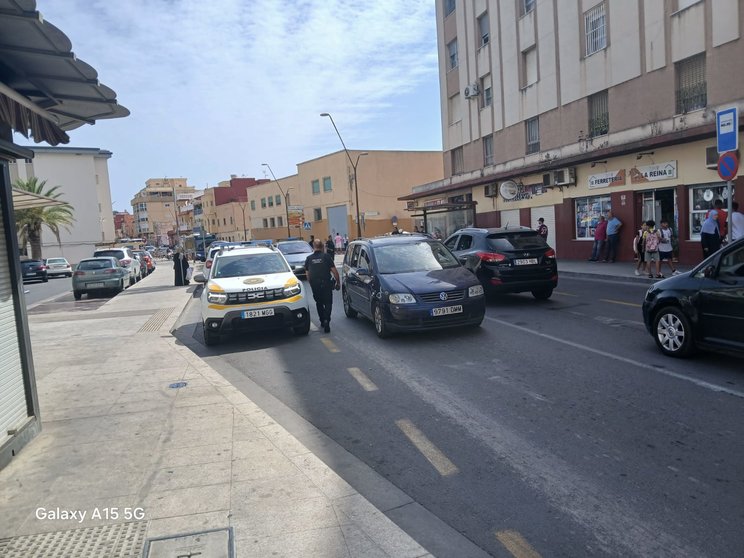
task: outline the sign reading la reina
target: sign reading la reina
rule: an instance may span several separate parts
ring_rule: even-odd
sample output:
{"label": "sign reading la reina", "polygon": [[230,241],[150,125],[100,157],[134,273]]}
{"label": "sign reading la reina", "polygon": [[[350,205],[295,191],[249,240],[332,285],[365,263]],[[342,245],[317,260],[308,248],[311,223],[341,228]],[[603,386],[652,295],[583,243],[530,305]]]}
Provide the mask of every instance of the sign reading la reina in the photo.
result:
{"label": "sign reading la reina", "polygon": [[636,184],[662,180],[673,179],[677,177],[677,160],[646,166],[635,167],[630,169],[631,183]]}

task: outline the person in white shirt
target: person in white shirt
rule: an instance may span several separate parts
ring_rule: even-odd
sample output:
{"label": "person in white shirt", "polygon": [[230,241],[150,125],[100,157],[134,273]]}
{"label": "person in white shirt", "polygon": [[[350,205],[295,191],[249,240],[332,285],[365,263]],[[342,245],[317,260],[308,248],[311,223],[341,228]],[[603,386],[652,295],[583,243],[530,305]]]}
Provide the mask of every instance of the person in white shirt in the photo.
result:
{"label": "person in white shirt", "polygon": [[731,218],[732,222],[731,239],[733,241],[738,240],[744,237],[744,214],[738,211],[739,205],[735,200],[732,204],[732,213]]}
{"label": "person in white shirt", "polygon": [[679,271],[675,267],[673,261],[673,249],[672,240],[673,232],[666,220],[662,220],[661,223],[659,247],[660,265],[666,261],[672,271],[672,275],[678,275]]}

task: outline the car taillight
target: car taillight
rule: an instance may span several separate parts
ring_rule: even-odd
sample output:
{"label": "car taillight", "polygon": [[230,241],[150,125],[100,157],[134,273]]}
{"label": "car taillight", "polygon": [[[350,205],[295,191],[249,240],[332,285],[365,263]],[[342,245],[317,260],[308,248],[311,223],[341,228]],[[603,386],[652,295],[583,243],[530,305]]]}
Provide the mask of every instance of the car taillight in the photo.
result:
{"label": "car taillight", "polygon": [[85,275],[85,272],[83,271],[75,271],[74,274],[76,276],[81,276]]}
{"label": "car taillight", "polygon": [[549,249],[544,253],[545,258],[554,259],[556,258],[556,255],[554,250],[553,249]]}
{"label": "car taillight", "polygon": [[47,270],[47,266],[43,265],[40,265],[38,269],[42,271]]}
{"label": "car taillight", "polygon": [[106,274],[112,274],[116,273],[117,270],[113,268],[111,268],[104,270],[105,275]]}
{"label": "car taillight", "polygon": [[122,266],[128,266],[131,264],[132,260],[128,258],[124,258],[126,259],[121,259],[120,262]]}
{"label": "car taillight", "polygon": [[477,252],[476,256],[477,255],[483,263],[497,263],[502,262],[507,260],[507,257],[504,255],[499,253],[481,252]]}

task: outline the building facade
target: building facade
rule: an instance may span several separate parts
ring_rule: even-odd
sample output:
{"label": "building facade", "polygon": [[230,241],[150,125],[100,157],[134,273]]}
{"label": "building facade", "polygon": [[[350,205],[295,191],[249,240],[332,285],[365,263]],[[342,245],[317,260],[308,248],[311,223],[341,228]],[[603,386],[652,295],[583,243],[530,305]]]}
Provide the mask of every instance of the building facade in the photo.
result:
{"label": "building facade", "polygon": [[107,160],[113,155],[110,151],[94,148],[50,147],[31,147],[35,157],[30,160],[19,159],[9,166],[11,181],[27,180],[33,177],[46,181],[47,188],[58,186],[63,200],[72,206],[75,222],[68,228],[60,227],[60,244],[51,231],[42,226],[42,257],[64,257],[73,264],[84,258],[91,257],[97,244],[113,242],[115,238],[115,226],[111,208],[112,204]]}
{"label": "building facade", "polygon": [[136,237],[145,238],[149,243],[159,246],[174,246],[178,244],[181,237],[191,235],[190,224],[179,217],[183,208],[188,209],[197,193],[194,187],[188,186],[186,178],[151,178],[146,181],[146,186],[135,195],[131,201],[135,226]]}
{"label": "building facade", "polygon": [[428,229],[439,228],[444,236],[465,223],[480,226],[535,225],[542,216],[550,230],[549,240],[563,258],[588,258],[599,214],[610,209],[623,221],[620,259],[633,259],[631,241],[642,220],[668,220],[676,235],[675,249],[680,261],[691,264],[700,260],[699,234],[701,219],[718,198],[726,203],[729,194],[716,171],[715,112],[733,106],[744,108],[744,72],[729,70],[742,66],[744,11],[737,0],[677,0],[653,2],[637,0],[437,0],[437,22],[445,176],[443,181],[419,184],[403,199],[419,221],[426,215]]}
{"label": "building facade", "polygon": [[119,211],[114,211],[113,214],[115,233],[116,239],[125,238],[135,238],[135,233],[134,220],[133,215],[126,211],[121,212]]}
{"label": "building facade", "polygon": [[252,219],[248,198],[250,189],[267,182],[268,180],[242,177],[232,175],[229,180],[219,182],[217,187],[205,189],[200,201],[200,221],[204,234],[214,235],[216,239],[228,241],[251,240]]}

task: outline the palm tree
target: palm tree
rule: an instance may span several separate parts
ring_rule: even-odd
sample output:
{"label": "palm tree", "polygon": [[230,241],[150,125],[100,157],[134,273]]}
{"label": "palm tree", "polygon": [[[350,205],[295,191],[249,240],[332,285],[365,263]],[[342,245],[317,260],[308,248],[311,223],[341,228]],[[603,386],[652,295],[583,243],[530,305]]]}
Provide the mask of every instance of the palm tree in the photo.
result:
{"label": "palm tree", "polygon": [[[69,204],[44,207],[24,209],[15,211],[16,227],[19,240],[19,245],[24,251],[29,242],[31,246],[31,258],[40,260],[42,256],[41,242],[42,224],[53,232],[61,249],[60,226],[69,232],[69,227],[75,220],[73,214],[73,207]],[[61,186],[55,186],[45,190],[47,181],[34,177],[27,180],[18,179],[15,183],[14,187],[34,194],[48,197],[52,199],[59,199],[62,193],[57,191]]]}

